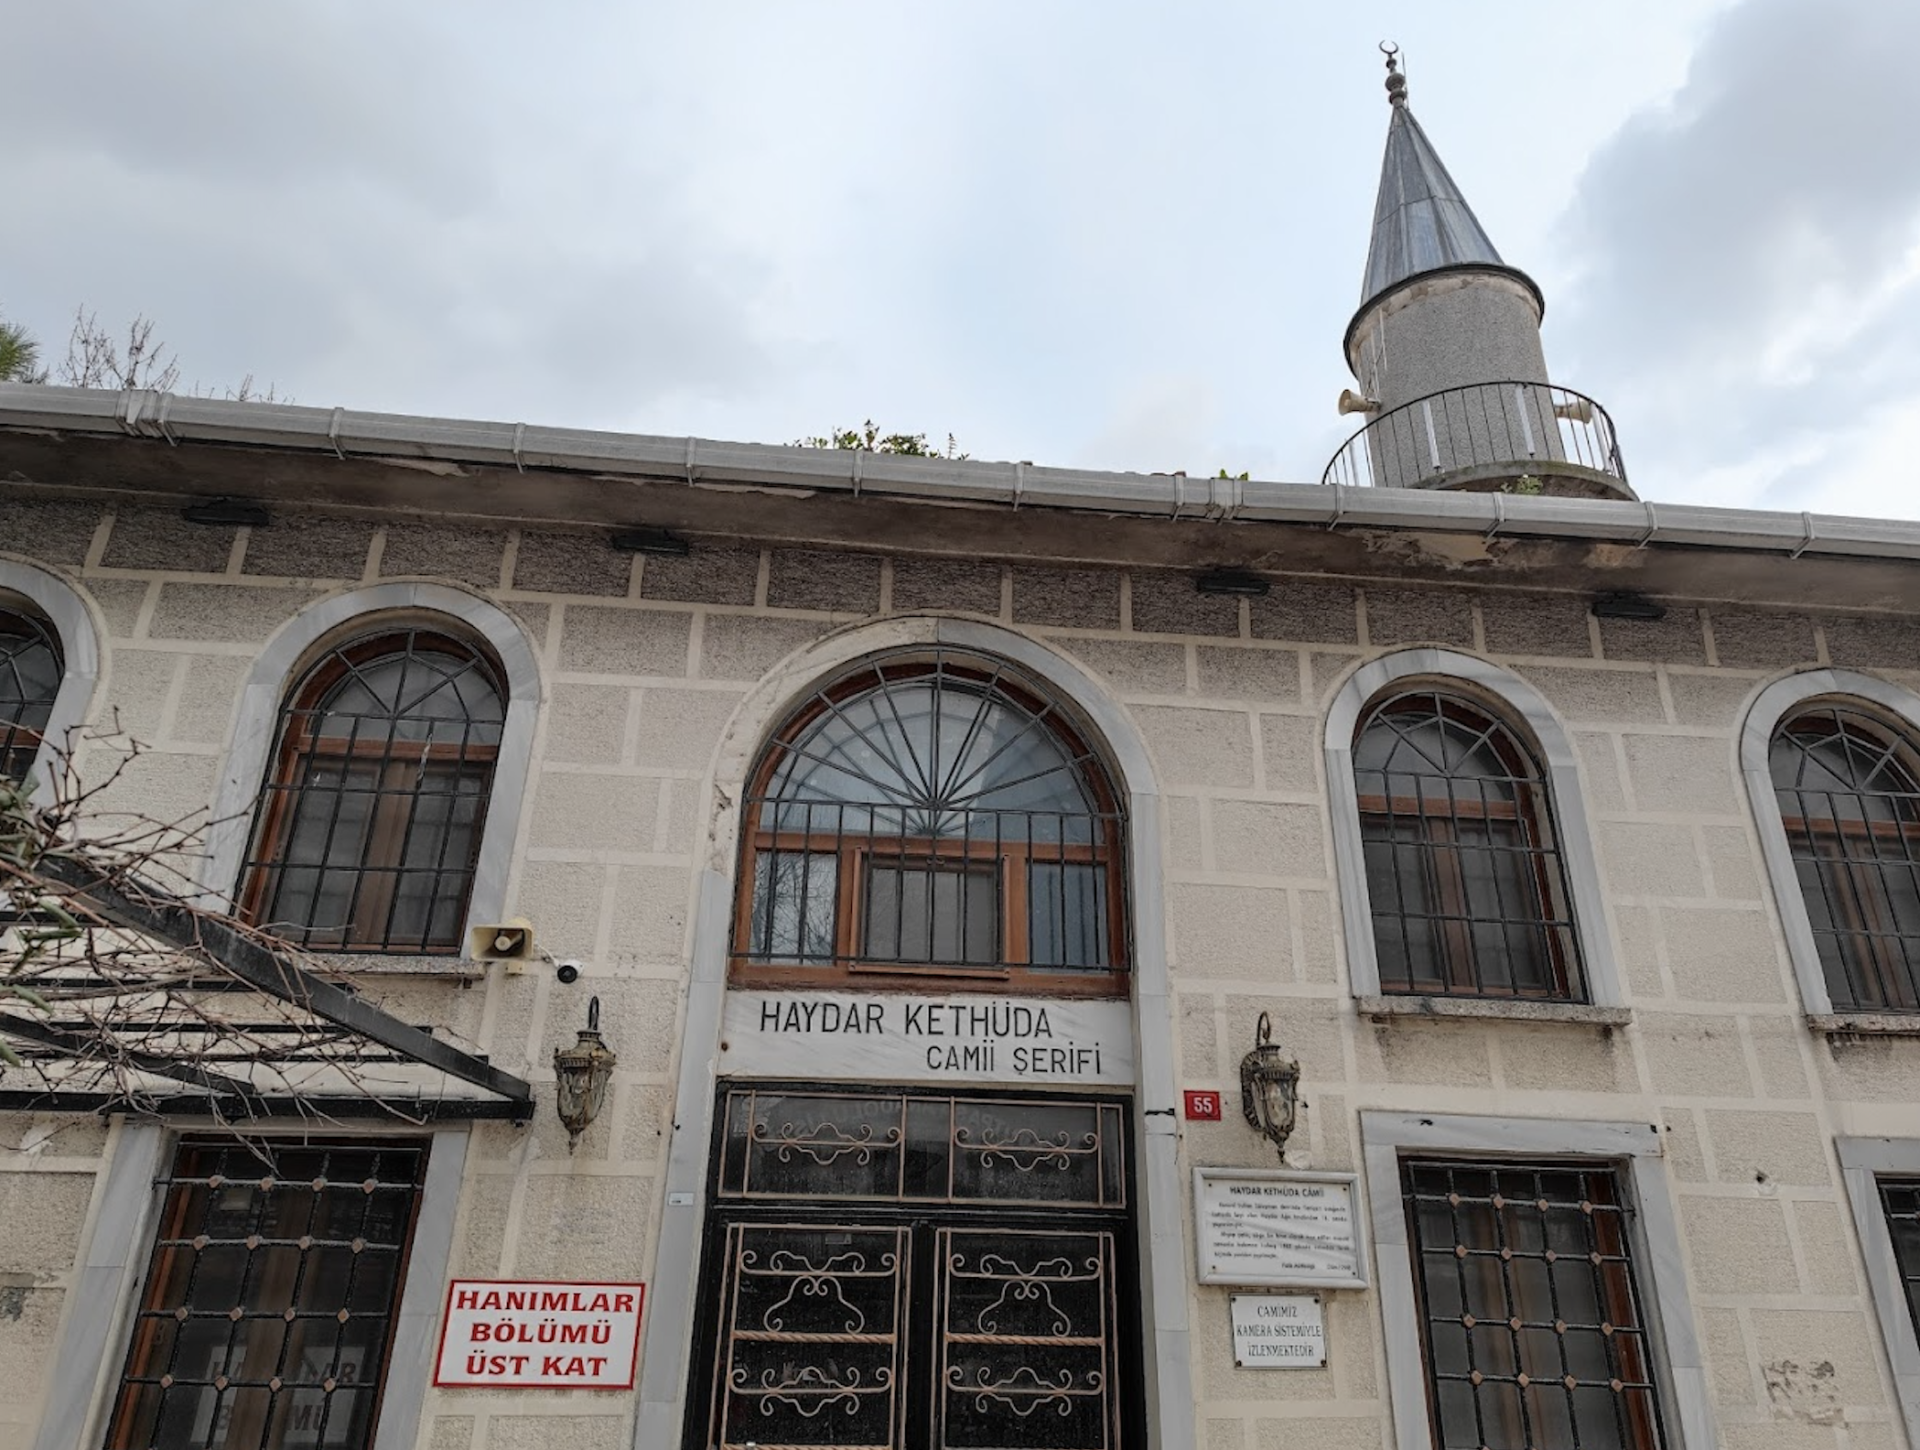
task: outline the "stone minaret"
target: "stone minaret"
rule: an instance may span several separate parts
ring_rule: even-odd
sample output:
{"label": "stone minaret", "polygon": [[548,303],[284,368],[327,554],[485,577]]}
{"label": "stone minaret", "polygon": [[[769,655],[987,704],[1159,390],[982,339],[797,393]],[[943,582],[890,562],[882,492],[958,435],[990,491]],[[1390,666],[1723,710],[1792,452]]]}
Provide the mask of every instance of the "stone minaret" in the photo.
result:
{"label": "stone minaret", "polygon": [[1389,49],[1386,86],[1391,113],[1360,306],[1346,332],[1345,353],[1361,394],[1342,396],[1342,411],[1369,413],[1373,421],[1329,469],[1328,480],[1381,486],[1515,491],[1630,498],[1609,420],[1590,400],[1550,385],[1540,334],[1545,299],[1534,280],[1502,260],[1408,106],[1406,80]]}

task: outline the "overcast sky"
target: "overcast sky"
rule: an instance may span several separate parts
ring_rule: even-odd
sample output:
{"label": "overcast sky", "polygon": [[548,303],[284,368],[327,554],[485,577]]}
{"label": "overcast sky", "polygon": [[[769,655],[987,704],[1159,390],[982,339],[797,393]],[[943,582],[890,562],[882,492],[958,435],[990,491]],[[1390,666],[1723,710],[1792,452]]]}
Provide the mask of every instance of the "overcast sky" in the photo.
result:
{"label": "overcast sky", "polygon": [[8,133],[0,154],[0,315],[28,324],[57,358],[77,304],[116,324],[144,310],[178,354],[188,383],[218,389],[249,373],[306,404],[779,442],[873,417],[886,428],[955,435],[973,457],[1314,481],[1349,428],[1332,401],[1349,382],[1339,344],[1358,297],[1387,113],[1378,41],[1402,45],[1414,109],[1504,256],[1544,287],[1551,373],[1609,407],[1637,490],[1654,499],[1920,518],[1920,156],[1909,97],[1920,47],[1920,6],[1909,0],[1615,0],[1596,7],[1495,0],[1306,6],[1237,0],[1178,6],[1117,0],[725,0],[709,4],[174,3],[161,7],[72,2],[14,7],[7,20]]}

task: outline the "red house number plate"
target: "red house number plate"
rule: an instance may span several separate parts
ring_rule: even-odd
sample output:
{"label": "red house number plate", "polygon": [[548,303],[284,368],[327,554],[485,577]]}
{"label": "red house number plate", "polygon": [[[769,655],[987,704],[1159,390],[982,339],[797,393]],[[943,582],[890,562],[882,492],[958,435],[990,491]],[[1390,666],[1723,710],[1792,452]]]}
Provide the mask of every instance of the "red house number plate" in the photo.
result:
{"label": "red house number plate", "polygon": [[1220,1121],[1222,1117],[1221,1095],[1216,1091],[1188,1090],[1184,1092],[1185,1106],[1185,1115],[1188,1120],[1209,1121]]}

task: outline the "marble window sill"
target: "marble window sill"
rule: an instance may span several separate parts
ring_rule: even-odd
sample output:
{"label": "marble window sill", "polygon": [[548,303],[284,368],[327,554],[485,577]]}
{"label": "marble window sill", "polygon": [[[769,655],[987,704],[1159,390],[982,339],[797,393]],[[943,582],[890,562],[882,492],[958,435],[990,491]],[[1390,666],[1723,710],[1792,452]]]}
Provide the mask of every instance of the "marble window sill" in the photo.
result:
{"label": "marble window sill", "polygon": [[328,952],[315,951],[309,954],[321,965],[355,976],[403,976],[473,982],[484,978],[488,963],[459,956],[424,954]]}
{"label": "marble window sill", "polygon": [[1825,1034],[1829,1037],[1920,1037],[1920,1013],[1849,1012],[1807,1013],[1807,1021],[1813,1031]]}
{"label": "marble window sill", "polygon": [[[1610,1028],[1625,1026],[1631,1021],[1631,1010],[1624,1007],[1609,1007],[1582,1003],[1550,1002],[1496,998],[1461,998],[1408,995],[1359,997],[1354,1000],[1359,1014],[1377,1021],[1407,1018],[1509,1021],[1531,1023],[1551,1023]],[[1915,1029],[1920,1031],[1920,1019],[1915,1019]]]}

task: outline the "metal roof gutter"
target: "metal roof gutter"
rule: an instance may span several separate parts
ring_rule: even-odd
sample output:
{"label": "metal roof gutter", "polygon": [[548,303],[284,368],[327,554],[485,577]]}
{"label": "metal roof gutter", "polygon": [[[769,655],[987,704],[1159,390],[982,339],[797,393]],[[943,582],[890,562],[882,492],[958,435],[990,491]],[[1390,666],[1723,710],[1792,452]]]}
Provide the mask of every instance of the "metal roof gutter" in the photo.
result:
{"label": "metal roof gutter", "polygon": [[0,383],[0,430],[145,437],[159,440],[273,448],[362,458],[461,463],[787,490],[883,495],[897,499],[1063,509],[1173,519],[1249,520],[1317,526],[1562,539],[1639,546],[1659,544],[1782,554],[1920,560],[1920,522],[1636,502],[1355,487],[1081,470],[634,434],[197,398],[142,390],[121,392]]}

